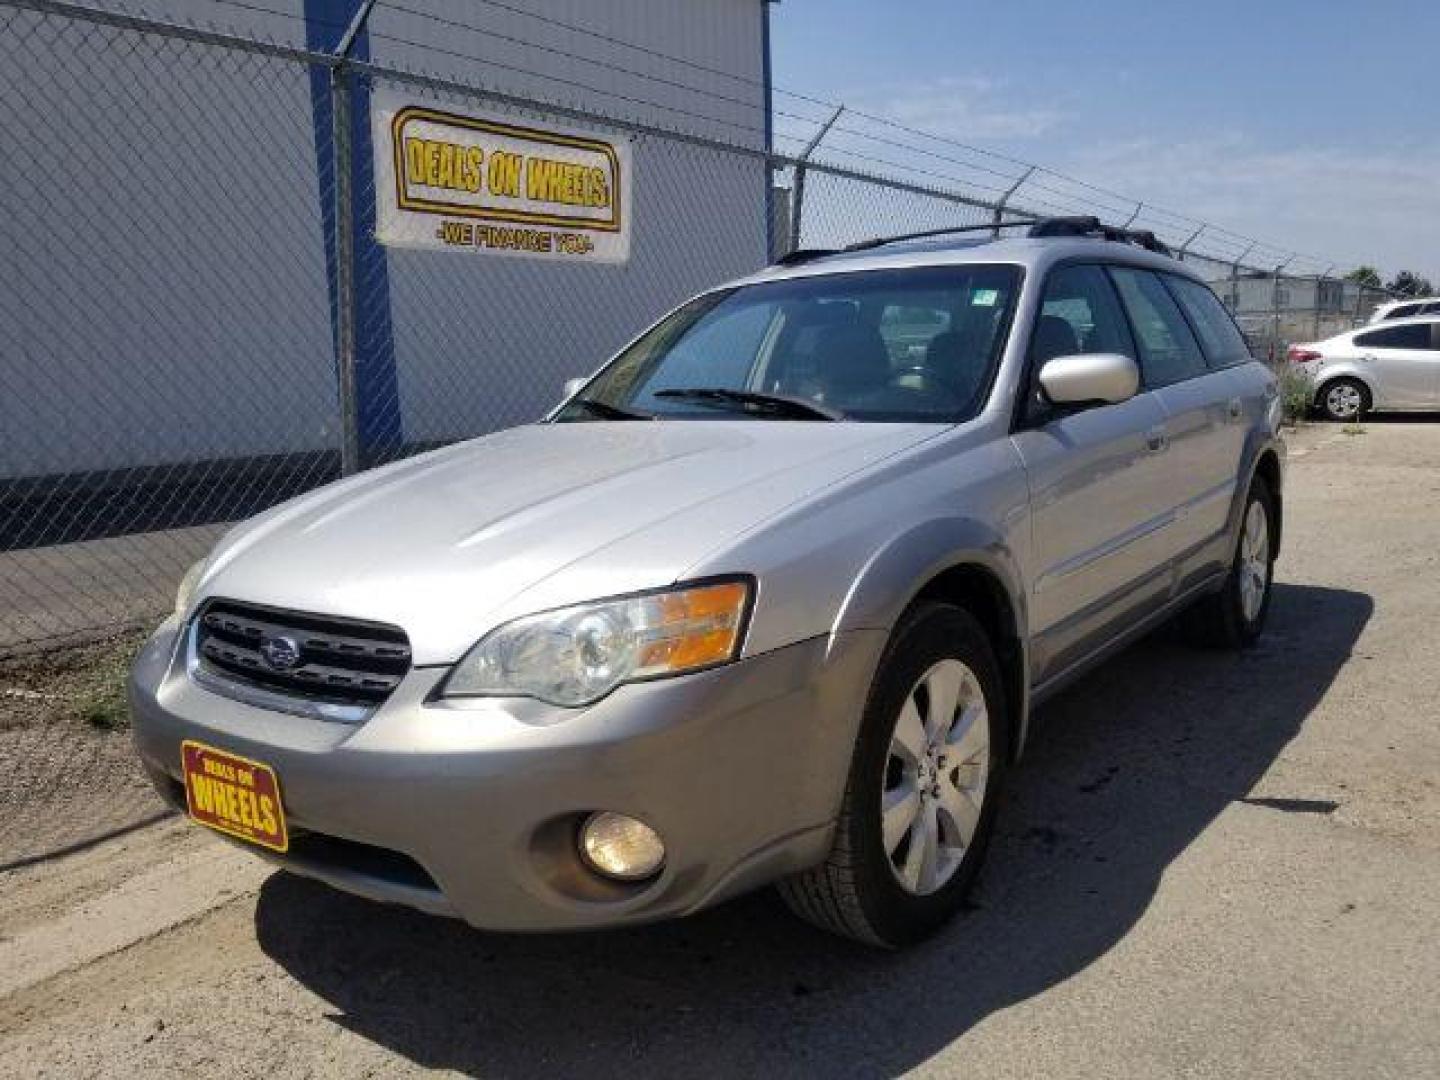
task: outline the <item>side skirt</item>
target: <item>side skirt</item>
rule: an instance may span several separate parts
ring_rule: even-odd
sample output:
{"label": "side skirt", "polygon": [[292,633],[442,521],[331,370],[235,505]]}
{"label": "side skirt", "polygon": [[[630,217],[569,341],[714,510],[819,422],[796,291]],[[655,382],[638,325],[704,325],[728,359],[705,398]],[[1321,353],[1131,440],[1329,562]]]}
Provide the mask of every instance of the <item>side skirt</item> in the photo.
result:
{"label": "side skirt", "polygon": [[1173,598],[1161,608],[1138,620],[1124,631],[1033,688],[1030,695],[1029,705],[1032,710],[1096,666],[1125,648],[1172,617],[1200,596],[1223,587],[1228,571],[1219,571]]}

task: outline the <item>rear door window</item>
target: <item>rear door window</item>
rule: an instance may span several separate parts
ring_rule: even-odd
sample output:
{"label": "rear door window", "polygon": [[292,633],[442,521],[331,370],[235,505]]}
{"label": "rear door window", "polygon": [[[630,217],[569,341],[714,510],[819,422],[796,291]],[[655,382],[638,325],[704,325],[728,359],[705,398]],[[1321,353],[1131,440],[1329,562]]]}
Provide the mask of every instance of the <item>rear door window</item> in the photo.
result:
{"label": "rear door window", "polygon": [[1364,348],[1429,349],[1431,342],[1430,325],[1421,323],[1389,327],[1357,335],[1354,340],[1356,345]]}
{"label": "rear door window", "polygon": [[1209,370],[1200,346],[1176,302],[1157,275],[1151,272],[1127,267],[1112,266],[1110,270],[1135,334],[1144,384],[1150,388],[1158,388],[1206,374]]}
{"label": "rear door window", "polygon": [[1166,281],[1199,339],[1207,361],[1212,368],[1218,369],[1246,362],[1251,359],[1249,347],[1228,312],[1210,289],[1199,283],[1172,275],[1166,275]]}

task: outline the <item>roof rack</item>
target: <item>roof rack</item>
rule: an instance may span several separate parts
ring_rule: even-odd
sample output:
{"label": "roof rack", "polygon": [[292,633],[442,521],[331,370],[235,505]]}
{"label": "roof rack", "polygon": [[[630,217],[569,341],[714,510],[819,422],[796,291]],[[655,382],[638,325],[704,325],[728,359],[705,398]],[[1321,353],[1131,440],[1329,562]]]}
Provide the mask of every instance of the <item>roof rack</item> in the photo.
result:
{"label": "roof rack", "polygon": [[785,267],[799,265],[825,257],[873,250],[892,244],[941,236],[974,233],[998,233],[999,229],[1025,227],[1029,238],[1092,237],[1132,244],[1162,255],[1172,255],[1170,249],[1149,230],[1133,230],[1104,224],[1095,216],[1071,216],[1043,219],[1037,221],[1025,220],[965,226],[938,228],[863,240],[838,248],[797,249],[777,259],[774,265]]}
{"label": "roof rack", "polygon": [[875,249],[892,244],[949,235],[984,232],[991,233],[1006,228],[1032,226],[1032,222],[1027,220],[977,225],[937,228],[863,240],[838,248],[810,249],[797,249],[777,259],[775,265],[782,266],[792,266],[829,256],[855,253]]}
{"label": "roof rack", "polygon": [[1133,230],[1104,224],[1095,216],[1074,216],[1045,219],[1032,225],[1027,235],[1032,238],[1067,237],[1098,237],[1106,240],[1129,243],[1159,254],[1171,255],[1170,249],[1149,230]]}

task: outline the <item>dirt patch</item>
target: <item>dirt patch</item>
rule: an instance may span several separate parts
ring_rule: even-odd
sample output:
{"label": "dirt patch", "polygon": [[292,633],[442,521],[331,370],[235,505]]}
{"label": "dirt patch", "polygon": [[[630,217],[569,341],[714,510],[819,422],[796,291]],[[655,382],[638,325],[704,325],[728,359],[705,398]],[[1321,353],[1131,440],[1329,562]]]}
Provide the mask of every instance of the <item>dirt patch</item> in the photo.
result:
{"label": "dirt patch", "polygon": [[79,724],[103,731],[125,730],[129,724],[124,691],[126,673],[146,634],[130,630],[79,646],[0,660],[0,732],[40,725]]}
{"label": "dirt patch", "polygon": [[144,636],[132,631],[81,646],[0,661],[0,787],[0,873],[54,853],[66,851],[152,819],[164,809],[142,773],[128,737],[129,717],[124,688],[127,669]]}

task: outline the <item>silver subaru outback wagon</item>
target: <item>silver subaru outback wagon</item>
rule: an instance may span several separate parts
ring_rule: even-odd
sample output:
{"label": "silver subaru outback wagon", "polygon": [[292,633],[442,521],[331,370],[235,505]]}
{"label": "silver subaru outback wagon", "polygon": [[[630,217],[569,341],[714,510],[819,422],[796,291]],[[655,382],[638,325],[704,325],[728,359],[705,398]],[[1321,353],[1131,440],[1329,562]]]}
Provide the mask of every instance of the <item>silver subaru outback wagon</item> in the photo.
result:
{"label": "silver subaru outback wagon", "polygon": [[293,870],[358,894],[509,931],[611,926],[682,915],[772,883],[802,917],[867,943],[896,947],[933,931],[959,908],[980,867],[1006,771],[1020,753],[1034,706],[1091,665],[1174,614],[1202,641],[1241,648],[1262,632],[1280,535],[1282,460],[1276,387],[1211,291],[1150,237],[1064,218],[1012,239],[927,236],[807,253],[691,300],[641,335],[540,422],[448,447],[335,483],[237,525],[183,581],[174,611],[140,653],[130,683],[137,750],[160,792],[195,819]]}

